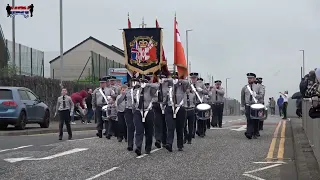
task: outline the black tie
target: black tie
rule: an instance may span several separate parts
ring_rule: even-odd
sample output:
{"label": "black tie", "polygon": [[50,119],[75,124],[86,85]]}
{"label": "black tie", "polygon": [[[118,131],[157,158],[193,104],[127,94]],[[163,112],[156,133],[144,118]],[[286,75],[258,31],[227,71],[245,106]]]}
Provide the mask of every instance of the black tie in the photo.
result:
{"label": "black tie", "polygon": [[[250,93],[250,102],[252,102],[253,98],[253,97]],[[250,84],[250,88],[253,93],[252,84]]]}
{"label": "black tie", "polygon": [[65,96],[63,96],[63,107],[65,110],[66,107]]}
{"label": "black tie", "polygon": [[[102,102],[103,104],[106,103],[104,96],[103,95]],[[105,94],[104,89],[105,88],[101,88],[101,89],[103,93],[104,94]]]}
{"label": "black tie", "polygon": [[215,92],[216,101],[218,101],[217,88]]}
{"label": "black tie", "polygon": [[143,108],[144,102],[144,88],[142,88],[139,99],[139,105],[138,106],[140,110],[144,110],[144,106]]}
{"label": "black tie", "polygon": [[188,109],[190,106],[190,104],[189,93],[187,93],[187,103]]}

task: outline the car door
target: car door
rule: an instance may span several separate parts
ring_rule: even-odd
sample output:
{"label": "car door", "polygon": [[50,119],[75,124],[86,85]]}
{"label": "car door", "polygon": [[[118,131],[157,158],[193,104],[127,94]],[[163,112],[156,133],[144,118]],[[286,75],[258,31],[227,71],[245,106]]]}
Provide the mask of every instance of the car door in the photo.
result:
{"label": "car door", "polygon": [[32,91],[28,90],[26,91],[29,97],[30,101],[32,101],[34,106],[33,106],[32,110],[33,108],[34,119],[38,121],[42,120],[44,116],[44,111],[43,106],[40,105],[40,103],[39,99]]}
{"label": "car door", "polygon": [[18,92],[20,96],[21,101],[24,105],[25,103],[27,115],[27,120],[30,121],[34,120],[34,104],[30,99],[28,95],[26,90],[22,89],[19,89]]}

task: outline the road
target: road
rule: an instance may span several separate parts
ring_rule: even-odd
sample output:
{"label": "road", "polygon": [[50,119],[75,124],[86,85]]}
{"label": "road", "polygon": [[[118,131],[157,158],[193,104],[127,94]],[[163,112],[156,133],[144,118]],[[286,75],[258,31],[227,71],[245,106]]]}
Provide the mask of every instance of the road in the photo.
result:
{"label": "road", "polygon": [[94,180],[116,179],[127,180],[160,180],[164,179],[185,180],[246,180],[255,179],[259,180],[296,179],[295,166],[293,160],[292,134],[289,121],[283,121],[276,117],[269,117],[259,140],[249,140],[245,138],[244,133],[245,119],[241,117],[224,117],[223,129],[210,129],[205,138],[196,138],[191,145],[186,144],[183,152],[179,152],[175,149],[171,154],[164,149],[154,149],[150,155],[143,155],[138,157],[132,152],[126,151],[126,142],[118,143],[115,138],[110,140],[96,138],[94,131],[75,132],[73,140],[58,141],[56,134],[10,137],[0,137],[0,179],[11,180],[19,179],[24,180],[34,179],[49,180],[55,179]]}

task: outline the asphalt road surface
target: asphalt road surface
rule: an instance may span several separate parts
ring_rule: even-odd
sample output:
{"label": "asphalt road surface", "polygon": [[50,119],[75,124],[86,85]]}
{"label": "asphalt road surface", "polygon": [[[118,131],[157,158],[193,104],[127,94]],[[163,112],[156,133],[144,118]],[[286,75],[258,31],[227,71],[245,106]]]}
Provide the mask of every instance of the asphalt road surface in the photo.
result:
{"label": "asphalt road surface", "polygon": [[296,179],[295,166],[293,162],[292,134],[289,121],[283,121],[278,117],[269,117],[259,139],[248,140],[244,135],[245,127],[245,120],[243,116],[237,117],[224,117],[223,129],[210,129],[205,138],[196,137],[191,145],[186,144],[183,152],[178,152],[176,146],[171,154],[164,149],[153,149],[151,154],[137,157],[133,152],[126,151],[126,142],[118,143],[115,138],[108,140],[95,138],[95,131],[74,132],[74,140],[57,141],[57,134],[8,137],[0,137],[0,180],[61,180],[66,179],[71,180],[104,180],[108,179],[131,180],[213,180],[247,180],[254,179],[259,180]]}

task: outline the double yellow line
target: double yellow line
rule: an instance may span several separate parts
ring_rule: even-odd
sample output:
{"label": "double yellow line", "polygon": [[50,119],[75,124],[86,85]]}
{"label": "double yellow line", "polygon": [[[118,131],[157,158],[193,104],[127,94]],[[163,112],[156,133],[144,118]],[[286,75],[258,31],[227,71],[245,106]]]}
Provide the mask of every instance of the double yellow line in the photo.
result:
{"label": "double yellow line", "polygon": [[[275,130],[272,141],[270,145],[269,152],[268,152],[266,160],[269,161],[274,161],[276,160],[281,161],[284,159],[285,141],[286,122],[287,121],[283,120],[279,122]],[[276,157],[275,151],[277,142],[279,143],[277,156]],[[281,132],[279,137],[279,131],[281,127]]]}

